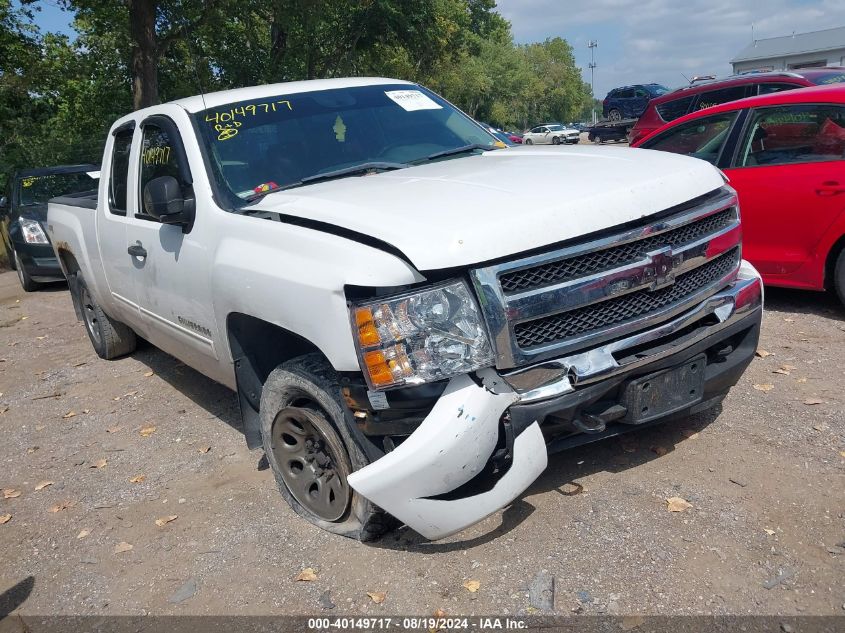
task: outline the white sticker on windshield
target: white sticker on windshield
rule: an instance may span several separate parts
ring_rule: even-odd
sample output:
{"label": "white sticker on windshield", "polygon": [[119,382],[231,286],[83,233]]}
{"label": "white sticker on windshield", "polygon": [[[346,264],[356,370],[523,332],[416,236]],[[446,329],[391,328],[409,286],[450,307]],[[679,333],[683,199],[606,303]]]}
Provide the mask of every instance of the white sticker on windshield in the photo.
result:
{"label": "white sticker on windshield", "polygon": [[397,90],[395,91],[385,91],[385,95],[407,111],[411,111],[437,109],[443,108],[430,98],[418,90]]}

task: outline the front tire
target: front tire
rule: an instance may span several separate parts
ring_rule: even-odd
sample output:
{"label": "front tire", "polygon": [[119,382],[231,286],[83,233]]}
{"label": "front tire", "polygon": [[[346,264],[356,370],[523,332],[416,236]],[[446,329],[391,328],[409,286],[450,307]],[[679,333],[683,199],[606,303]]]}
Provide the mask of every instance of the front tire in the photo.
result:
{"label": "front tire", "polygon": [[135,350],[137,345],[137,339],[134,331],[125,324],[108,316],[93,298],[81,274],[76,280],[76,299],[81,309],[85,328],[94,349],[99,357],[108,360],[129,354]]}
{"label": "front tire", "polygon": [[839,254],[834,269],[834,287],[840,301],[845,305],[845,248]]}
{"label": "front tire", "polygon": [[282,496],[296,513],[313,524],[332,533],[364,541],[371,541],[390,529],[395,522],[390,516],[353,490],[347,483],[347,475],[371,463],[353,439],[346,424],[339,376],[320,354],[308,354],[291,360],[277,367],[266,380],[262,392],[259,417],[264,450]]}
{"label": "front tire", "polygon": [[533,145],[533,141],[530,139],[524,139],[524,144],[527,145]]}
{"label": "front tire", "polygon": [[25,269],[16,251],[14,251],[14,267],[17,273],[18,278],[24,291],[27,292],[34,292],[41,288],[41,284],[32,280],[32,279]]}
{"label": "front tire", "polygon": [[561,142],[561,138],[556,136],[552,138],[552,144],[555,145],[559,145]]}

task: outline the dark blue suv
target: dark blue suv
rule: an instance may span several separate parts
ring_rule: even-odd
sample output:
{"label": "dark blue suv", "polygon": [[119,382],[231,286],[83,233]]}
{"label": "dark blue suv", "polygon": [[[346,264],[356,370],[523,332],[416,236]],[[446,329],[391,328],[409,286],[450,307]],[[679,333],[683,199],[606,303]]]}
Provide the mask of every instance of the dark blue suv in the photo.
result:
{"label": "dark blue suv", "polygon": [[603,117],[611,121],[640,117],[645,110],[650,100],[669,92],[667,88],[659,84],[652,83],[634,85],[616,88],[609,92],[603,102]]}

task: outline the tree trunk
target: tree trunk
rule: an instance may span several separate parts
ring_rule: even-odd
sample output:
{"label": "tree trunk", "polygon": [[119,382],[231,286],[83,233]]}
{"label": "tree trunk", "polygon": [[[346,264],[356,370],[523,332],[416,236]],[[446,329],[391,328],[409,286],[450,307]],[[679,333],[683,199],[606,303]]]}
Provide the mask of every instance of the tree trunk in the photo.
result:
{"label": "tree trunk", "polygon": [[128,0],[130,24],[130,33],[132,40],[131,66],[133,99],[133,105],[136,110],[159,103],[157,66],[158,64],[158,45],[156,33],[156,16],[158,0]]}

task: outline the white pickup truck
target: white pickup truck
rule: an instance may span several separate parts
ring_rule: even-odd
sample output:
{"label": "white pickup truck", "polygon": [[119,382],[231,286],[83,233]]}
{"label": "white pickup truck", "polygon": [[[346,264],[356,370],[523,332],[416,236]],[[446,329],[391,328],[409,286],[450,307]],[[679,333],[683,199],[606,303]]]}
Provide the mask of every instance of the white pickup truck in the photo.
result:
{"label": "white pickup truck", "polygon": [[134,112],[115,122],[107,140],[98,195],[55,198],[49,204],[48,232],[70,285],[75,308],[99,356],[108,359],[133,352],[136,334],[238,393],[247,444],[263,447],[282,494],[294,511],[324,529],[366,541],[400,521],[432,540],[455,533],[509,504],[539,476],[553,452],[706,409],[720,403],[754,356],[762,314],[762,287],[758,273],[741,258],[741,227],[736,195],[718,170],[702,161],[661,152],[606,148],[506,148],[444,99],[418,85],[392,79],[358,78],[286,83],[202,95]]}

